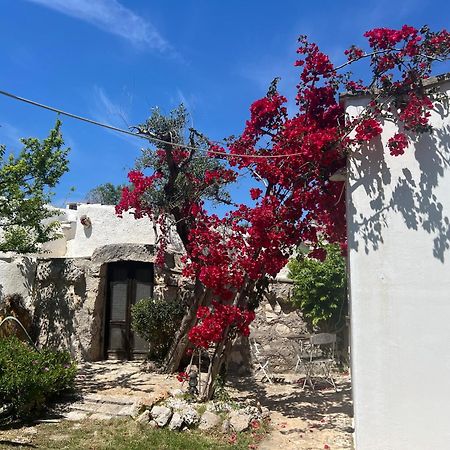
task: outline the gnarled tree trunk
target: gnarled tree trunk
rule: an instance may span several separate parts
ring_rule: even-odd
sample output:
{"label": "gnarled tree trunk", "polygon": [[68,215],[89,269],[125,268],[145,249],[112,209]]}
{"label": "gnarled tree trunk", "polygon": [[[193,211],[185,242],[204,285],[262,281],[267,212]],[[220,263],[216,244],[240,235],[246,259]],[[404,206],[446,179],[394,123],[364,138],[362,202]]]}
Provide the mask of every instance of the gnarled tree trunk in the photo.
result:
{"label": "gnarled tree trunk", "polygon": [[195,325],[197,318],[197,311],[199,307],[207,303],[212,293],[198,280],[196,280],[192,294],[189,296],[188,305],[189,308],[182,320],[180,327],[175,336],[164,362],[163,367],[164,372],[168,373],[172,373],[178,370],[183,357],[189,344],[188,335],[189,330]]}

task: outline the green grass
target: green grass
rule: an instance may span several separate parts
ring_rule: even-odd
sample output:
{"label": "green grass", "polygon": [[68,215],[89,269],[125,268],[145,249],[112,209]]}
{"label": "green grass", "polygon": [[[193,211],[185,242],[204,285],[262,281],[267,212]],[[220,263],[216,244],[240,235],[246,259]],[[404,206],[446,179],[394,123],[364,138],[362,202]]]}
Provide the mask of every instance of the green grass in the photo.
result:
{"label": "green grass", "polygon": [[[58,424],[41,424],[36,426],[37,433],[33,434],[24,433],[23,429],[0,431],[0,449],[27,449],[31,448],[44,449],[73,450],[102,450],[106,449],[123,450],[222,450],[248,450],[250,444],[255,443],[255,439],[262,437],[263,430],[258,430],[258,434],[245,433],[239,434],[234,444],[230,444],[230,436],[216,432],[212,435],[201,434],[196,431],[178,432],[165,429],[153,429],[129,420],[99,421],[91,421],[87,420],[77,424],[73,422],[65,421]],[[13,442],[20,439],[27,437],[29,441],[21,445]]]}

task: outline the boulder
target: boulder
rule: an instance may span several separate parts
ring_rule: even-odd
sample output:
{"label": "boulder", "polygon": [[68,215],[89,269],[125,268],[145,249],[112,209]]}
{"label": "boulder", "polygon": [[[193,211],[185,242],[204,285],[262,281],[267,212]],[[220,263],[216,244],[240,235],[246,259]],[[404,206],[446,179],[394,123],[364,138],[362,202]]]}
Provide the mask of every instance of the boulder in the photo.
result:
{"label": "boulder", "polygon": [[190,427],[194,426],[198,424],[200,420],[200,417],[198,413],[195,409],[195,408],[189,405],[180,410],[180,414],[182,415],[183,420],[186,425]]}
{"label": "boulder", "polygon": [[146,410],[138,416],[136,420],[139,423],[144,424],[148,424],[150,420],[150,411],[148,410]]}
{"label": "boulder", "polygon": [[247,430],[249,426],[250,422],[252,418],[250,415],[242,413],[241,411],[233,411],[230,415],[230,425],[235,432],[241,432]]}
{"label": "boulder", "polygon": [[175,412],[172,416],[172,417],[169,424],[169,429],[172,430],[179,430],[182,426],[184,422],[183,423],[183,418],[180,412]]}
{"label": "boulder", "polygon": [[215,427],[219,424],[220,420],[220,417],[216,414],[210,411],[205,411],[200,420],[199,429],[204,431],[209,430]]}
{"label": "boulder", "polygon": [[151,411],[151,415],[154,420],[155,420],[159,427],[163,427],[167,425],[172,416],[172,410],[169,408],[165,406],[154,406]]}

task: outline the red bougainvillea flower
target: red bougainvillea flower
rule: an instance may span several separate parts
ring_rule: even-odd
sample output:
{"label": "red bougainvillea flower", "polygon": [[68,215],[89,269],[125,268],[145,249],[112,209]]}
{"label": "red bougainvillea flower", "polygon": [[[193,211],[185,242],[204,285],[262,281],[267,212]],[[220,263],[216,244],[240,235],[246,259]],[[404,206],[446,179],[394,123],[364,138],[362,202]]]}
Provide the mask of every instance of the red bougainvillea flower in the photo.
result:
{"label": "red bougainvillea flower", "polygon": [[407,136],[403,133],[396,133],[395,135],[388,140],[388,147],[390,151],[390,154],[394,156],[398,156],[404,154],[404,150],[407,148],[408,144],[408,140]]}
{"label": "red bougainvillea flower", "polygon": [[176,377],[179,382],[184,382],[188,380],[189,379],[189,375],[185,372],[179,372]]}
{"label": "red bougainvillea flower", "polygon": [[327,253],[325,249],[321,248],[317,248],[308,253],[308,257],[316,259],[320,261],[324,261],[326,259]]}
{"label": "red bougainvillea flower", "polygon": [[380,135],[382,131],[382,128],[378,121],[372,118],[369,118],[362,121],[356,128],[356,135],[355,137],[357,141],[362,142],[367,142],[371,141],[375,137]]}

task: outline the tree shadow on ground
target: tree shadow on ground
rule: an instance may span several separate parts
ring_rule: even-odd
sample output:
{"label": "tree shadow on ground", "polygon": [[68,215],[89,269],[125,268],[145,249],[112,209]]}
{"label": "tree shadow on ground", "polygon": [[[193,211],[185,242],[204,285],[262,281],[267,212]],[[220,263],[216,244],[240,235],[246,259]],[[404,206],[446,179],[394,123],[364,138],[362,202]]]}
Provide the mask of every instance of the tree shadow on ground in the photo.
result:
{"label": "tree shadow on ground", "polygon": [[[351,394],[351,384],[349,379],[342,379],[338,381],[338,392],[331,390],[319,390],[313,391],[309,389],[302,389],[301,383],[276,383],[272,385],[257,381],[252,377],[234,378],[230,380],[230,384],[237,392],[232,396],[243,400],[250,399],[258,402],[263,406],[272,411],[277,411],[287,418],[302,418],[309,420],[320,421],[331,414],[341,414],[350,418],[353,417],[353,410]],[[328,426],[324,422],[323,427]]]}

